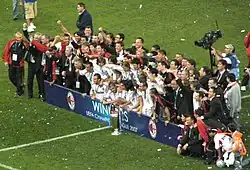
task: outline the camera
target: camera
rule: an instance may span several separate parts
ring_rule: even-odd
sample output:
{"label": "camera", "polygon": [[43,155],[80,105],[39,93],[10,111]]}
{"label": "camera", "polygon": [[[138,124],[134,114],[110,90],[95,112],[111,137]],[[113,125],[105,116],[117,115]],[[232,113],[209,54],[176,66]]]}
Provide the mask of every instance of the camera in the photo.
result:
{"label": "camera", "polygon": [[211,48],[211,47],[213,44],[214,43],[220,38],[222,37],[222,32],[219,30],[215,31],[209,31],[209,32],[205,34],[203,38],[199,40],[194,42],[195,45],[199,47],[201,47],[205,49],[207,49]]}

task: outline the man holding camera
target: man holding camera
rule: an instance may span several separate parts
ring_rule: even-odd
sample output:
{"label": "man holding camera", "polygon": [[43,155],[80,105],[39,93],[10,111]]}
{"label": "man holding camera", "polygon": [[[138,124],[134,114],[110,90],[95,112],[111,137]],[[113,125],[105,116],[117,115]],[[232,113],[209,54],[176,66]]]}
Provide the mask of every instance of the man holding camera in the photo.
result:
{"label": "man holding camera", "polygon": [[221,52],[212,47],[212,52],[216,57],[218,61],[222,59],[226,61],[227,63],[228,68],[230,73],[232,73],[236,76],[236,80],[238,80],[240,78],[239,71],[239,66],[240,62],[237,57],[235,53],[235,48],[232,44],[229,44],[225,45],[225,48],[224,53]]}

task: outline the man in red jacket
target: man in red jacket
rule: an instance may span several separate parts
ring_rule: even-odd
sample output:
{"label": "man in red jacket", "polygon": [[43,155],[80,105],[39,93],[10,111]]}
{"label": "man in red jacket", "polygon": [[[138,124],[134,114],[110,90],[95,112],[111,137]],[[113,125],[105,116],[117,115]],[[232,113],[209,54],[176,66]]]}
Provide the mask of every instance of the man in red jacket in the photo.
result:
{"label": "man in red jacket", "polygon": [[7,64],[9,67],[8,72],[9,70],[9,78],[10,80],[16,88],[16,97],[19,97],[23,95],[24,93],[23,85],[23,81],[24,75],[23,77],[24,69],[24,57],[27,51],[28,46],[29,46],[27,42],[23,41],[22,35],[19,31],[15,34],[15,38],[10,40],[6,45],[4,49],[3,56],[2,58],[6,66]]}
{"label": "man in red jacket", "polygon": [[246,51],[248,58],[248,67],[250,67],[250,33],[249,31],[245,37],[244,42],[245,48],[246,46]]}

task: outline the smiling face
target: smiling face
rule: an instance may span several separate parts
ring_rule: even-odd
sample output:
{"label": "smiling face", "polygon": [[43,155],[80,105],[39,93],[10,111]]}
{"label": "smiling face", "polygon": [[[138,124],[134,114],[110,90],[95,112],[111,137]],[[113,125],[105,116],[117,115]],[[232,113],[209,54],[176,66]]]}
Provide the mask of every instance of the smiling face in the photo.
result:
{"label": "smiling face", "polygon": [[120,43],[116,43],[116,47],[115,45],[116,52],[121,52],[123,48]]}
{"label": "smiling face", "polygon": [[82,37],[77,34],[74,34],[74,37],[77,42],[80,42],[81,38]]}
{"label": "smiling face", "polygon": [[142,48],[143,44],[141,39],[136,39],[135,46],[137,49]]}
{"label": "smiling face", "polygon": [[121,42],[123,40],[121,39],[119,34],[118,33],[115,37],[115,42]]}

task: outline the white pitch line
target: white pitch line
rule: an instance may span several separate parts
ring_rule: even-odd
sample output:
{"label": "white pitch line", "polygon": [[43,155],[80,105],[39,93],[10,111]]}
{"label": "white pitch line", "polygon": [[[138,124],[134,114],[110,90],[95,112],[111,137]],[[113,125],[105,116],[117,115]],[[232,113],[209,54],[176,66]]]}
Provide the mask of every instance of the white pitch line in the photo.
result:
{"label": "white pitch line", "polygon": [[249,98],[250,96],[250,95],[244,95],[246,96],[242,96],[241,99]]}
{"label": "white pitch line", "polygon": [[67,135],[57,137],[44,140],[37,141],[30,143],[19,145],[11,147],[0,149],[0,153],[1,152],[17,149],[30,146],[35,145],[46,143],[62,139],[71,137],[80,135],[89,133],[99,131],[110,128],[110,126],[106,126],[106,127],[97,128],[85,131],[83,131]]}
{"label": "white pitch line", "polygon": [[4,168],[8,170],[20,170],[6,165],[5,164],[1,164],[0,162],[0,167]]}

